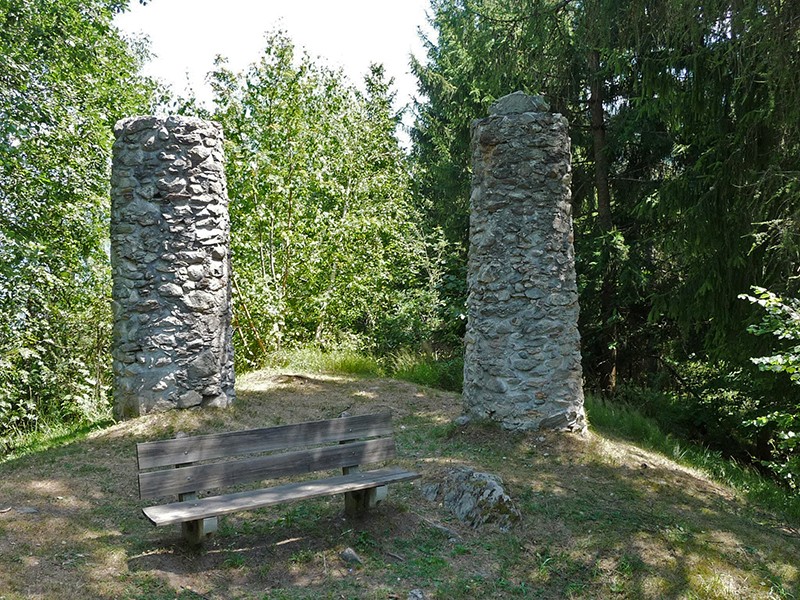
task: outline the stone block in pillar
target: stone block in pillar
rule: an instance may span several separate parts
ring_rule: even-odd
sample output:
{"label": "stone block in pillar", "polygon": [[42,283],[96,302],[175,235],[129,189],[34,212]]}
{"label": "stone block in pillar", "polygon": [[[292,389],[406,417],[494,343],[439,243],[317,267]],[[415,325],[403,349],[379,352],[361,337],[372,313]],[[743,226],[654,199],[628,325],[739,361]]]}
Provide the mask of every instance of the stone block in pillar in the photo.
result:
{"label": "stone block in pillar", "polygon": [[466,334],[463,400],[466,412],[475,417],[492,419],[513,430],[554,429],[585,430],[578,314],[579,310],[574,258],[570,195],[571,172],[570,143],[566,118],[549,112],[542,98],[517,92],[499,100],[491,108],[490,115],[471,124],[473,177],[472,182],[468,271],[468,317]]}
{"label": "stone block in pillar", "polygon": [[112,165],[111,246],[112,275],[114,404],[117,415],[124,418],[172,408],[227,407],[234,399],[229,237],[230,227],[221,129],[214,123],[190,117],[147,117],[127,118],[116,123]]}

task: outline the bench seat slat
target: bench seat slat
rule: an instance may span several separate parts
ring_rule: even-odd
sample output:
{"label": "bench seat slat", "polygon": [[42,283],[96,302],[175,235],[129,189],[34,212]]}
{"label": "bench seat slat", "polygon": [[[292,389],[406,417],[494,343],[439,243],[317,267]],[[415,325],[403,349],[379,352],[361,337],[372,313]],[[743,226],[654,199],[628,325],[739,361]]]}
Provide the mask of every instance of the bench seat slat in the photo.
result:
{"label": "bench seat slat", "polygon": [[356,465],[363,465],[392,459],[395,455],[395,444],[393,438],[381,438],[368,441],[321,447],[219,463],[205,464],[141,473],[139,477],[140,499],[162,497],[191,491],[208,490],[279,477]]}
{"label": "bench seat slat", "polygon": [[217,459],[244,454],[259,453],[298,447],[304,447],[339,441],[392,435],[391,412],[382,413],[287,425],[267,428],[147,442],[136,444],[139,470]]}
{"label": "bench seat slat", "polygon": [[395,468],[369,471],[317,480],[293,483],[275,487],[205,498],[195,501],[179,502],[144,508],[143,513],[154,525],[162,526],[263,507],[275,504],[292,501],[361,490],[396,482],[407,481],[419,478],[420,474]]}

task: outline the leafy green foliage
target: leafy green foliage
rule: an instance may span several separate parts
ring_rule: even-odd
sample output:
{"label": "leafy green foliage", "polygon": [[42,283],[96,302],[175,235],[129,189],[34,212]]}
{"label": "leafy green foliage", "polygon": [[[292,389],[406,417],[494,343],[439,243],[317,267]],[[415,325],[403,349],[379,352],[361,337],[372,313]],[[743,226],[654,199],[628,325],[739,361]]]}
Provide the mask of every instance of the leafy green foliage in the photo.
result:
{"label": "leafy green foliage", "polygon": [[[484,116],[491,101],[514,90],[544,94],[554,111],[564,114],[570,122],[573,157],[573,208],[584,372],[589,386],[609,391],[609,376],[615,374],[621,382],[619,397],[635,388],[650,387],[679,400],[664,409],[690,437],[723,447],[739,456],[767,459],[772,431],[796,431],[777,415],[795,414],[796,393],[760,375],[747,361],[764,342],[740,335],[751,317],[737,296],[757,283],[782,294],[796,295],[797,287],[800,148],[800,111],[791,91],[799,88],[800,7],[777,0],[711,0],[700,5],[684,0],[651,1],[469,0],[431,0],[430,23],[436,34],[427,40],[427,61],[413,64],[424,100],[417,106],[414,157],[420,193],[429,200],[422,205],[429,226],[442,226],[451,242],[446,274],[460,276],[465,260],[469,183],[469,121]],[[764,368],[788,371],[794,353],[790,351],[760,360]],[[457,308],[466,290],[455,287],[444,297],[449,307]]]}
{"label": "leafy green foliage", "polygon": [[30,431],[44,418],[91,419],[104,411],[108,361],[110,276],[107,264],[108,171],[113,122],[124,115],[145,111],[154,87],[137,76],[140,58],[112,25],[113,14],[125,7],[123,2],[104,0],[1,0],[0,5],[0,54],[4,58],[0,79],[0,433]]}
{"label": "leafy green foliage", "polygon": [[793,382],[800,383],[800,301],[792,298],[784,299],[764,288],[755,286],[753,290],[754,296],[743,294],[739,297],[762,307],[765,312],[760,323],[749,326],[748,331],[755,335],[771,334],[781,340],[788,340],[797,343],[777,354],[752,359],[762,370],[787,373]]}
{"label": "leafy green foliage", "polygon": [[399,118],[391,110],[392,92],[381,67],[375,65],[365,79],[365,92],[352,88],[339,73],[314,64],[306,54],[298,54],[289,38],[279,31],[269,35],[263,55],[247,72],[237,75],[226,69],[221,59],[213,76],[217,99],[215,116],[226,132],[227,174],[231,204],[234,300],[239,360],[258,365],[272,351],[312,342],[324,348],[343,346],[381,352],[421,341],[436,325],[437,292],[434,285],[440,276],[435,247],[418,227],[419,217],[411,201],[409,168],[394,133]]}
{"label": "leafy green foliage", "polygon": [[[581,327],[590,383],[599,378],[610,347],[618,351],[618,373],[635,381],[648,373],[650,357],[672,354],[679,359],[694,352],[743,361],[751,348],[739,338],[748,314],[735,298],[757,281],[780,290],[795,287],[798,240],[795,220],[800,199],[794,175],[798,171],[800,112],[789,91],[800,85],[795,65],[800,57],[798,6],[776,0],[715,0],[698,5],[684,0],[633,2],[530,0],[432,0],[430,14],[435,36],[427,41],[427,61],[414,64],[424,102],[417,107],[414,156],[428,221],[444,226],[448,239],[465,245],[469,186],[469,120],[484,116],[491,100],[515,90],[545,94],[554,111],[563,113],[570,121],[573,153],[573,205],[581,296]],[[464,252],[451,255],[450,272],[456,273]],[[599,100],[603,103],[600,119],[590,109]],[[610,206],[601,193],[607,183]]]}
{"label": "leafy green foliage", "polygon": [[[762,287],[753,287],[753,295],[742,294],[741,298],[758,305],[765,310],[760,322],[749,327],[748,331],[756,335],[771,334],[789,346],[772,355],[753,358],[752,361],[762,370],[788,374],[793,383],[800,384],[800,300],[789,298],[785,299]],[[772,432],[773,459],[765,463],[780,476],[785,479],[792,489],[800,489],[800,402],[795,395],[793,403],[789,398],[776,409],[762,415],[751,421],[752,425]]]}

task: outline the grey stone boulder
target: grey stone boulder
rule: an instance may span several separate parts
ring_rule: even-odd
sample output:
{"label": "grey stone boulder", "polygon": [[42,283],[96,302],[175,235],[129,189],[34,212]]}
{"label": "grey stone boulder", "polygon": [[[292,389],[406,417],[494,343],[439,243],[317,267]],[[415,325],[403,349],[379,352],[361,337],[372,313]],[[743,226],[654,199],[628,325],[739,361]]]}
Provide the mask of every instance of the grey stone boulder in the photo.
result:
{"label": "grey stone boulder", "polygon": [[340,553],[340,557],[344,563],[352,565],[363,565],[363,560],[352,548],[348,547]]}
{"label": "grey stone boulder", "polygon": [[518,114],[530,112],[549,112],[549,105],[541,95],[528,95],[521,91],[517,91],[500,98],[490,105],[489,110],[489,115],[499,115]]}
{"label": "grey stone boulder", "polygon": [[502,479],[497,475],[481,472],[465,467],[457,467],[446,472],[440,482],[433,482],[422,486],[421,490],[423,495],[428,501],[441,503],[443,507],[459,519],[475,528],[488,524],[493,524],[503,531],[507,531],[521,519],[521,513],[503,487]]}

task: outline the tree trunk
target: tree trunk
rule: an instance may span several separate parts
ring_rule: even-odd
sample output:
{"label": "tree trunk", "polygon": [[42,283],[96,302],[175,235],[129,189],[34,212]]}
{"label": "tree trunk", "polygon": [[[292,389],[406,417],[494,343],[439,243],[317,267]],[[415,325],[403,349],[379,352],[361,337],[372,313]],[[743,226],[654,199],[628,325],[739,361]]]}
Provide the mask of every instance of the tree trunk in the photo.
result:
{"label": "tree trunk", "polygon": [[589,62],[591,82],[589,103],[593,141],[593,154],[595,170],[595,182],[598,216],[598,224],[603,241],[602,264],[605,269],[600,294],[600,314],[603,331],[601,337],[602,351],[600,369],[600,386],[603,393],[614,394],[616,385],[617,359],[617,327],[615,318],[617,265],[608,247],[609,237],[613,229],[609,183],[609,163],[605,128],[603,79],[600,72],[600,53],[596,48],[589,52]]}

